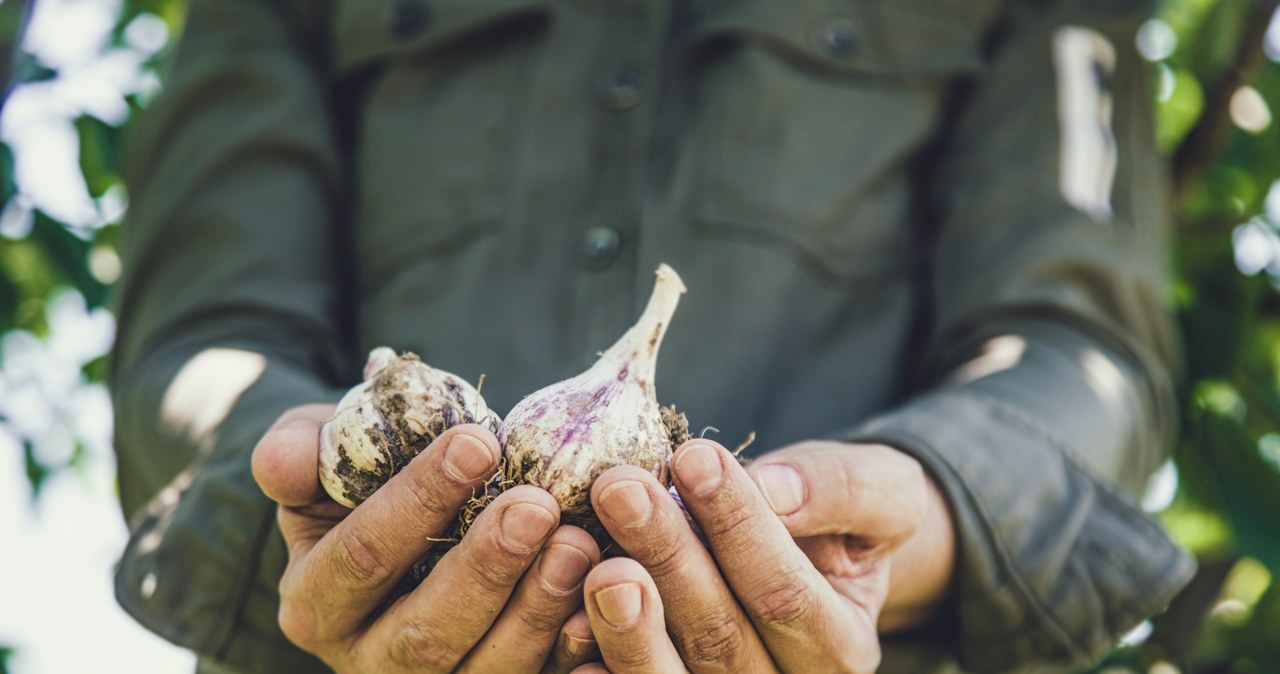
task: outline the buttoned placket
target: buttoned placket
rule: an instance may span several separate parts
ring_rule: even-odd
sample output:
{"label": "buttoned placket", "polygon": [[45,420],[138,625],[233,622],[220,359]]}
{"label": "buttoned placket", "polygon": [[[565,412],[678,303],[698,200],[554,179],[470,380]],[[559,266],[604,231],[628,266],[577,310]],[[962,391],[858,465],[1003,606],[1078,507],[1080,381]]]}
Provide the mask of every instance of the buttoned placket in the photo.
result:
{"label": "buttoned placket", "polygon": [[577,297],[584,303],[584,359],[593,360],[596,352],[606,347],[628,327],[639,311],[639,295],[648,293],[652,284],[652,270],[638,270],[638,251],[643,229],[645,183],[661,81],[661,67],[667,31],[669,0],[639,0],[617,5],[614,15],[599,13],[599,53],[594,55],[595,70],[590,81],[582,82],[582,94],[592,101],[594,119],[587,126],[596,136],[591,143],[598,153],[592,167],[599,190],[592,200],[593,208],[585,214],[577,241],[579,266]]}

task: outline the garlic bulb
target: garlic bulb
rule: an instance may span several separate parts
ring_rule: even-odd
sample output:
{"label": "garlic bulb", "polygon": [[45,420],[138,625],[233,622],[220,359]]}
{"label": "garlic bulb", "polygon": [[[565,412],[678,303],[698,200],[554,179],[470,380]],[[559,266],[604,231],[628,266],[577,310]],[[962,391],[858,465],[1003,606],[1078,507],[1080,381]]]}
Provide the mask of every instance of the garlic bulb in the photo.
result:
{"label": "garlic bulb", "polygon": [[338,403],[338,411],[321,429],[319,478],[326,492],[337,502],[352,508],[361,503],[448,428],[462,423],[478,423],[496,431],[501,420],[489,410],[476,388],[457,376],[428,366],[411,352],[398,357],[391,348],[377,347],[370,352],[364,371],[364,382],[348,391]]}
{"label": "garlic bulb", "polygon": [[613,466],[633,464],[652,472],[664,485],[670,485],[669,460],[676,445],[688,437],[686,421],[671,409],[659,409],[654,386],[657,351],[685,287],[674,270],[664,264],[658,268],[655,288],[641,317],[588,371],[528,395],[513,408],[497,432],[505,454],[504,479],[507,483],[536,485],[549,491],[560,504],[563,522],[586,526],[590,530],[599,530],[588,497],[593,483],[600,474]]}

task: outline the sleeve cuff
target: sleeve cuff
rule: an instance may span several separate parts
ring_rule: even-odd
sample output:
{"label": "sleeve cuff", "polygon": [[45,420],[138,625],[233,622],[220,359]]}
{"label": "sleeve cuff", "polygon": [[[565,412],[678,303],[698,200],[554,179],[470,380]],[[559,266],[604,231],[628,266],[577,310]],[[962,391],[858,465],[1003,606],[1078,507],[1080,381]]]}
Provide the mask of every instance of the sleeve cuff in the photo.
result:
{"label": "sleeve cuff", "polygon": [[913,456],[929,469],[946,496],[957,533],[957,564],[953,598],[957,656],[965,669],[984,672],[1007,671],[1034,661],[1077,665],[1092,662],[1113,648],[1123,634],[1163,608],[1192,576],[1195,562],[1169,540],[1160,527],[1113,484],[1095,476],[1048,432],[1012,406],[962,387],[930,394],[840,435],[841,440],[890,445]]}
{"label": "sleeve cuff", "polygon": [[[250,456],[260,437],[284,410],[297,404],[337,399],[337,393],[286,367],[273,366],[243,395],[220,427],[212,449],[186,469],[133,517],[130,538],[115,575],[116,601],[141,624],[167,640],[245,672],[265,674],[276,671],[315,672],[326,671],[315,658],[289,645],[275,621],[277,599],[274,586],[283,568],[275,506],[260,490],[252,474]],[[263,576],[274,577],[264,597]]]}

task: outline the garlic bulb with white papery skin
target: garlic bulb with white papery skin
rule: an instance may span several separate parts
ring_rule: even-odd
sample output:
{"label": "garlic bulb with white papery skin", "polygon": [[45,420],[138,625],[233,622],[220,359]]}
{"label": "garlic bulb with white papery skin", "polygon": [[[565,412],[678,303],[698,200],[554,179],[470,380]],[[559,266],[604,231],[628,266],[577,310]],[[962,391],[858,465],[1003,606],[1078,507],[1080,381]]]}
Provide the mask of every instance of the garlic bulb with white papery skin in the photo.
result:
{"label": "garlic bulb with white papery skin", "polygon": [[465,423],[478,423],[496,432],[501,421],[487,406],[476,388],[456,375],[428,366],[412,353],[399,356],[389,347],[377,347],[370,352],[364,371],[365,381],[348,391],[339,402],[337,413],[321,427],[319,478],[326,492],[337,502],[353,508],[366,499],[448,428]]}
{"label": "garlic bulb with white papery skin", "polygon": [[663,485],[670,485],[669,460],[676,446],[688,438],[687,421],[671,408],[659,408],[654,387],[657,352],[685,287],[674,270],[664,264],[657,269],[655,288],[641,317],[589,370],[524,397],[509,413],[497,432],[504,451],[503,480],[508,484],[531,484],[550,491],[561,507],[562,522],[584,526],[590,531],[600,531],[590,504],[590,487],[605,470],[618,465],[637,465],[654,474]]}

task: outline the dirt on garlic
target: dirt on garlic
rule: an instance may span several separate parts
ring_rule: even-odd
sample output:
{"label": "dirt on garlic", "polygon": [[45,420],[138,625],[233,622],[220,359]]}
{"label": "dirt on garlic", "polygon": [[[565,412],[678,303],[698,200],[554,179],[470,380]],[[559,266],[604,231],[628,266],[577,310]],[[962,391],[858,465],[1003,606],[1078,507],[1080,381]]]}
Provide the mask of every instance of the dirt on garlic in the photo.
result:
{"label": "dirt on garlic", "polygon": [[478,423],[496,432],[502,420],[488,408],[478,390],[456,375],[426,365],[413,353],[398,355],[386,346],[371,351],[365,370],[365,381],[352,389],[339,401],[337,413],[321,427],[319,478],[327,493],[337,502],[353,508],[366,499],[448,428],[465,423]]}
{"label": "dirt on garlic", "polygon": [[522,398],[503,421],[488,408],[476,388],[452,374],[429,367],[412,354],[399,355],[382,346],[371,351],[363,383],[350,390],[339,403],[339,412],[322,428],[320,479],[328,494],[339,503],[355,508],[448,428],[464,423],[480,423],[496,433],[504,453],[498,471],[464,508],[451,531],[445,532],[405,578],[406,588],[416,585],[451,546],[462,538],[479,513],[501,493],[517,485],[530,484],[548,490],[560,505],[562,523],[583,526],[607,547],[607,536],[590,506],[590,486],[607,469],[621,465],[637,465],[652,473],[665,486],[670,487],[670,458],[676,447],[690,438],[686,415],[657,403],[655,377],[658,351],[685,287],[675,270],[664,264],[657,269],[654,290],[639,320],[586,371]]}

